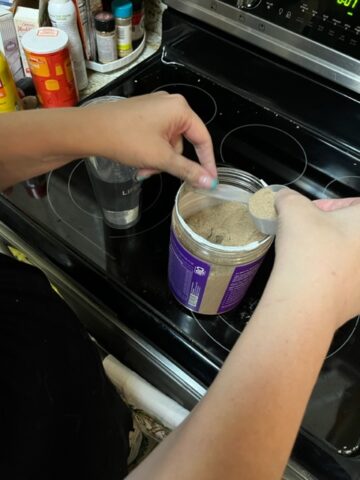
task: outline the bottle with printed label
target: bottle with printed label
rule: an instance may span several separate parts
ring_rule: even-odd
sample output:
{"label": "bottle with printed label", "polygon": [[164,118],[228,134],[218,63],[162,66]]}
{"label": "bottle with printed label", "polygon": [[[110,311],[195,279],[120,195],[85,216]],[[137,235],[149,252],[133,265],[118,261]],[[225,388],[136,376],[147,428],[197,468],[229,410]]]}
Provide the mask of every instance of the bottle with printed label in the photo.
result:
{"label": "bottle with printed label", "polygon": [[48,6],[48,12],[53,27],[56,27],[67,33],[69,40],[70,53],[73,66],[74,74],[78,89],[82,90],[88,86],[88,80],[84,55],[82,44],[77,24],[77,19],[76,8],[74,4],[71,0],[50,0]]}
{"label": "bottle with printed label", "polygon": [[132,44],[132,16],[133,10],[132,3],[125,0],[114,0],[112,3],[112,9],[115,19],[117,35],[117,43],[118,57],[121,58],[125,57],[133,51]]}
{"label": "bottle with printed label", "polygon": [[105,64],[117,60],[118,57],[117,52],[117,46],[115,25],[115,21],[114,17],[111,13],[107,12],[100,12],[94,16],[96,35],[96,39],[98,62]]}
{"label": "bottle with printed label", "polygon": [[69,42],[69,37],[64,31],[53,27],[41,27],[28,31],[22,38],[22,45],[29,65],[39,101],[44,108],[51,108],[75,106],[79,101],[78,93],[68,46]]}
{"label": "bottle with printed label", "polygon": [[4,54],[0,50],[0,113],[14,111],[18,109],[20,104],[16,86],[9,67],[8,63]]}
{"label": "bottle with printed label", "polygon": [[[234,237],[233,242],[223,242],[225,235],[231,236],[231,230],[226,235],[222,225],[220,235],[208,238],[207,232],[212,232],[216,227],[216,218],[221,221],[221,217],[210,210],[221,206],[221,202],[216,205],[210,197],[191,187],[185,182],[181,186],[176,196],[172,216],[169,252],[168,271],[169,287],[177,301],[190,310],[205,315],[218,315],[232,310],[241,302],[273,241],[274,235],[266,235],[256,232],[254,236]],[[253,194],[264,186],[261,180],[248,172],[230,167],[218,167],[218,176],[220,185],[229,185],[239,190],[239,196],[243,193]],[[248,207],[239,203],[238,224],[243,232],[250,228],[250,232],[256,228],[249,218]],[[197,232],[190,220],[193,215],[197,215],[198,221],[202,213],[204,235]],[[222,202],[229,207],[231,202]]]}

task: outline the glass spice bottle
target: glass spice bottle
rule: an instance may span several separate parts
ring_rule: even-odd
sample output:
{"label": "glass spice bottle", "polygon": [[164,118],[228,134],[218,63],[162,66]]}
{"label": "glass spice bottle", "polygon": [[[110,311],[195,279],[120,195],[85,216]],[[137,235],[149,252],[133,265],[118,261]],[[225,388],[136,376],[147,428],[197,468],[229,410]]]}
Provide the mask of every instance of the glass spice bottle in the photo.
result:
{"label": "glass spice bottle", "polygon": [[109,12],[102,11],[96,14],[94,18],[96,34],[96,40],[98,60],[100,63],[104,64],[115,61],[118,57],[117,50],[117,40],[115,26],[115,19],[113,15]]}
{"label": "glass spice bottle", "polygon": [[133,51],[132,42],[132,18],[133,10],[132,3],[125,0],[113,0],[112,5],[112,11],[114,15],[117,33],[117,43],[118,57],[122,58],[127,56]]}

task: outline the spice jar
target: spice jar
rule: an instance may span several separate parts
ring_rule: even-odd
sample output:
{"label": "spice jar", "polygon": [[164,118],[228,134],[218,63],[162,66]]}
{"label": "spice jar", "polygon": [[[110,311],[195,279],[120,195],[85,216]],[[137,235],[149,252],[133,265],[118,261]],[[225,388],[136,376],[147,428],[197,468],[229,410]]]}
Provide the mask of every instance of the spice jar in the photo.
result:
{"label": "spice jar", "polygon": [[121,58],[125,57],[132,52],[132,16],[133,10],[132,3],[122,0],[114,0],[112,3],[112,9],[115,20],[117,35],[117,45],[118,57]]}
{"label": "spice jar", "polygon": [[[273,236],[261,235],[259,240],[240,246],[226,246],[210,242],[198,234],[188,225],[187,220],[192,215],[210,206],[209,202],[217,201],[189,187],[184,183],[180,188],[176,197],[172,215],[168,274],[170,289],[177,300],[188,309],[203,314],[219,314],[233,309],[240,303],[260,266],[265,255],[273,241]],[[264,182],[251,174],[237,169],[226,167],[218,167],[218,174],[219,182],[237,187],[246,192],[253,193],[264,186]]]}
{"label": "spice jar", "polygon": [[96,34],[96,40],[98,59],[99,62],[105,64],[117,60],[118,57],[117,52],[117,43],[115,25],[115,21],[114,17],[111,13],[107,12],[100,12],[95,15],[94,19]]}

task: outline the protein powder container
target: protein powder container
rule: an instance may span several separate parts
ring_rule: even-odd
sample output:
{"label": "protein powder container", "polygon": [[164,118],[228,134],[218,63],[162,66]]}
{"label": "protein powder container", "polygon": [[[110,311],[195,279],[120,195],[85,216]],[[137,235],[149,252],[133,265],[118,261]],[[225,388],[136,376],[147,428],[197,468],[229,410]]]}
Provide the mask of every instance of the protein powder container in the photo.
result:
{"label": "protein powder container", "polygon": [[[168,273],[170,289],[175,297],[182,305],[195,312],[211,315],[223,313],[231,310],[237,306],[244,296],[273,241],[273,236],[259,234],[257,240],[238,246],[228,246],[212,242],[196,233],[186,221],[194,214],[219,203],[219,201],[189,187],[184,182],[178,192],[176,197],[172,215]],[[219,183],[234,186],[246,192],[254,193],[267,184],[248,172],[228,167],[219,167],[218,172]]]}

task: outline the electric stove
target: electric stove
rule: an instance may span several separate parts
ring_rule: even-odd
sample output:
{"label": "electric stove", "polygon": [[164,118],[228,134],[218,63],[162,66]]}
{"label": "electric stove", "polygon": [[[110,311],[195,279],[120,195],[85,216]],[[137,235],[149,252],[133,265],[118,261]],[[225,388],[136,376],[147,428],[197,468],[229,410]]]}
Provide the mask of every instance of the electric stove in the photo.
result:
{"label": "electric stove", "polygon": [[[230,165],[250,172],[268,183],[285,184],[312,198],[360,196],[360,137],[359,96],[345,89],[245,42],[169,8],[163,16],[163,45],[157,53],[95,95],[133,96],[160,90],[181,93],[206,124],[212,136],[218,165]],[[204,386],[210,385],[234,343],[245,327],[258,302],[272,267],[273,249],[269,252],[241,304],[231,312],[216,316],[204,316],[187,311],[172,297],[167,280],[167,268],[171,214],[180,181],[166,174],[157,175],[143,182],[141,200],[141,219],[134,227],[118,231],[105,225],[94,196],[83,158],[62,168],[16,186],[0,197],[0,218],[34,248],[78,283],[97,301],[114,311],[129,328],[144,338]],[[308,407],[292,456],[308,472],[304,478],[331,479],[360,479],[360,355],[360,324],[357,316],[336,333]],[[185,155],[196,160],[194,149],[185,141]],[[105,347],[116,352],[116,346],[110,338],[102,338]]]}

